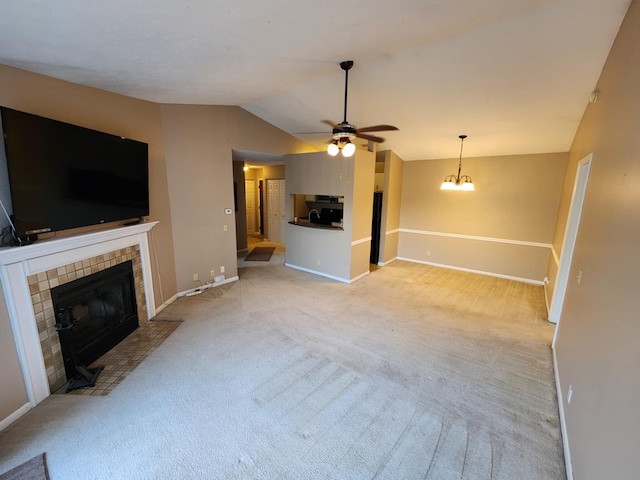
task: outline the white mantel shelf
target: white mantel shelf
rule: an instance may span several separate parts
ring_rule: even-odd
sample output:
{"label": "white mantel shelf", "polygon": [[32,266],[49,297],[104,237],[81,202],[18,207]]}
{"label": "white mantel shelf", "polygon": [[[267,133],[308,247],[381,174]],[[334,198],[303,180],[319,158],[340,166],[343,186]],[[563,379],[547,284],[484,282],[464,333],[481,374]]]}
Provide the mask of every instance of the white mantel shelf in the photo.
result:
{"label": "white mantel shelf", "polygon": [[19,247],[8,247],[0,249],[0,265],[8,265],[14,263],[46,256],[111,241],[132,235],[137,235],[151,230],[158,222],[143,222],[139,224],[73,236],[50,239],[36,242],[32,244]]}
{"label": "white mantel shelf", "polygon": [[35,274],[131,246],[139,245],[148,318],[153,318],[156,312],[155,307],[149,245],[147,234],[158,222],[143,222],[138,224],[72,236],[50,239],[19,247],[0,248],[0,278],[24,381],[29,406],[33,407],[50,395],[47,378],[27,277]]}

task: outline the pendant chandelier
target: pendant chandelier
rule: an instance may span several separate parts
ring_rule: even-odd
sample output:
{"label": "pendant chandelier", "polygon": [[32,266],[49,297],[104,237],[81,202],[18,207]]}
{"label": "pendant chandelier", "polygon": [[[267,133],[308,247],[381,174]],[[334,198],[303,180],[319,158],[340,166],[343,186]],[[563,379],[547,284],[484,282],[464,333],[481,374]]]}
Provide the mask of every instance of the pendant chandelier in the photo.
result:
{"label": "pendant chandelier", "polygon": [[457,175],[450,175],[446,177],[440,188],[442,190],[474,191],[476,190],[471,179],[468,175],[461,175],[461,174],[463,143],[467,135],[459,135],[461,142],[461,144],[458,171]]}

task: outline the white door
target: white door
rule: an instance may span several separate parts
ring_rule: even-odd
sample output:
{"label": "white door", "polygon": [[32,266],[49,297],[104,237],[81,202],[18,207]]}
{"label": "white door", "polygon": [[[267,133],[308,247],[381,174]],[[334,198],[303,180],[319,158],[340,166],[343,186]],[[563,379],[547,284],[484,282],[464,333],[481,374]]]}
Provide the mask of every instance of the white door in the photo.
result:
{"label": "white door", "polygon": [[285,244],[286,221],[285,220],[285,180],[283,179],[279,181],[279,216],[279,239],[280,237],[279,243]]}
{"label": "white door", "polygon": [[255,209],[255,180],[245,180],[246,213],[247,233],[249,235],[255,234],[255,226],[256,222]]}
{"label": "white door", "polygon": [[277,235],[278,235],[276,225],[278,201],[277,200],[277,196],[279,185],[275,180],[267,180],[267,227],[266,236],[271,241],[276,241]]}
{"label": "white door", "polygon": [[278,243],[284,243],[284,236],[285,224],[284,220],[285,210],[285,202],[284,198],[285,194],[285,180],[267,180],[267,216],[268,220],[267,227],[267,235],[269,240]]}

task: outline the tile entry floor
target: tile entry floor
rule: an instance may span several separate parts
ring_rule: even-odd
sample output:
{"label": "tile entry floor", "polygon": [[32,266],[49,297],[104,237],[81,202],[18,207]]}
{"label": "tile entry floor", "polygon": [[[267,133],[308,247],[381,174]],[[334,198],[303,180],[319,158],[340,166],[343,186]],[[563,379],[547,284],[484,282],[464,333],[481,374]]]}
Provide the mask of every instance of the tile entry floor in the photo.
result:
{"label": "tile entry floor", "polygon": [[[152,320],[138,328],[112,349],[89,366],[90,368],[99,365],[104,366],[103,371],[99,374],[94,387],[74,390],[68,394],[81,395],[107,395],[156,348],[166,340],[181,323],[181,320]],[[65,385],[54,393],[65,394]]]}

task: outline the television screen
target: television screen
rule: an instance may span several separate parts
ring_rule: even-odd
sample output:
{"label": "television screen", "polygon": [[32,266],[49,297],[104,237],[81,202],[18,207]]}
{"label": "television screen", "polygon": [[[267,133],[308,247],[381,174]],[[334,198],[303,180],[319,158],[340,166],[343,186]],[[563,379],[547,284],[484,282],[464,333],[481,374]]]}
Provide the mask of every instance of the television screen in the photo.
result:
{"label": "television screen", "polygon": [[18,237],[147,216],[149,212],[148,164],[148,144],[6,108],[0,107],[13,212],[13,221]]}

